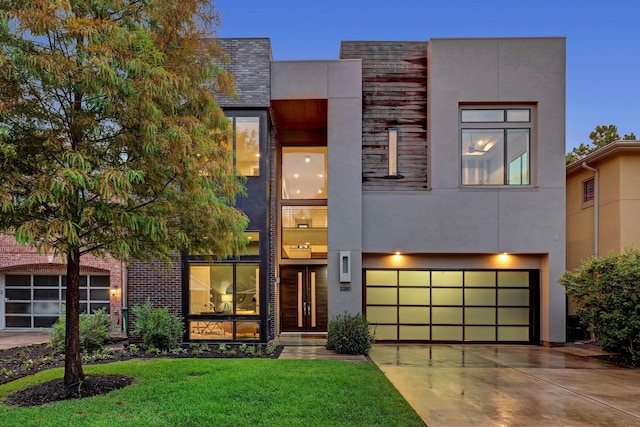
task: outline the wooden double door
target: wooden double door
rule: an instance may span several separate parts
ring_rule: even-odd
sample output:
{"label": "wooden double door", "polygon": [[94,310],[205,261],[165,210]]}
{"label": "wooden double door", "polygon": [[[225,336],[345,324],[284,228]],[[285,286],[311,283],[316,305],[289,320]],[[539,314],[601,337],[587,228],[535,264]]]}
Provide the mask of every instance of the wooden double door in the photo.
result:
{"label": "wooden double door", "polygon": [[327,265],[289,265],[280,267],[280,308],[281,328],[282,332],[326,332],[328,324],[327,293]]}

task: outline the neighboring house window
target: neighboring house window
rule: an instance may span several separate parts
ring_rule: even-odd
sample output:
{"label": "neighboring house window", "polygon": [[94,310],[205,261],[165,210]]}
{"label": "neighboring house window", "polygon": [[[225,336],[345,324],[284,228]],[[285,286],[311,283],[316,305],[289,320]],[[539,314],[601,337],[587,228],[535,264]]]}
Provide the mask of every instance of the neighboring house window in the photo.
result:
{"label": "neighboring house window", "polygon": [[460,113],[461,135],[461,164],[462,184],[472,186],[519,186],[531,184],[530,171],[531,165],[530,156],[531,148],[532,114],[531,108],[462,108]]}
{"label": "neighboring house window", "polygon": [[260,176],[260,117],[228,117],[232,120],[234,133],[233,140],[233,148],[235,155],[235,168],[238,173],[245,176]]}
{"label": "neighboring house window", "polygon": [[595,192],[595,182],[594,178],[590,178],[584,181],[583,182],[583,193],[582,202],[584,203],[591,202],[594,200]]}

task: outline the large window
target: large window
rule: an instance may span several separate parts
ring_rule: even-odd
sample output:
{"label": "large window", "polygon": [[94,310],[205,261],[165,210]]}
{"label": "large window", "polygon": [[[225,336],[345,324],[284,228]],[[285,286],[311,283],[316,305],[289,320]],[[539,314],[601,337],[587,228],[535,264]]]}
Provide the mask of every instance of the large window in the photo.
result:
{"label": "large window", "polygon": [[462,184],[479,186],[492,185],[500,186],[505,185],[513,186],[530,185],[532,114],[530,108],[479,109],[469,108],[463,108],[460,115],[461,125],[461,160]]}
{"label": "large window", "polygon": [[283,206],[281,215],[282,229],[282,258],[299,259],[326,259],[328,249],[327,206]]}
{"label": "large window", "polygon": [[260,117],[230,117],[234,128],[233,148],[235,155],[235,168],[237,173],[246,176],[260,176]]}
{"label": "large window", "polygon": [[281,199],[281,258],[286,259],[326,259],[328,250],[327,205],[327,146],[288,146],[282,148]]}
{"label": "large window", "polygon": [[[51,327],[63,312],[66,299],[66,275],[32,275],[6,274],[5,279],[5,320],[7,328],[30,328]],[[80,279],[80,309],[83,313],[92,312],[104,306],[108,313],[110,309],[109,276],[103,275],[82,275]]]}
{"label": "large window", "polygon": [[230,263],[194,264],[189,265],[189,319],[190,339],[222,340],[243,339],[259,340],[259,321],[257,316],[260,312],[259,297],[259,263],[229,262]]}

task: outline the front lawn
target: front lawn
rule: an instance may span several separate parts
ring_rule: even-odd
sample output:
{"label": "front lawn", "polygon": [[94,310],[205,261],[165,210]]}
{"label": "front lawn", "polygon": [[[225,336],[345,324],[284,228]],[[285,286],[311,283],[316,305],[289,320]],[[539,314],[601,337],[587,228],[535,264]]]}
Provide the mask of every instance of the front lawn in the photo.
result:
{"label": "front lawn", "polygon": [[[129,361],[83,367],[86,374],[115,374],[136,377],[134,385],[112,392],[107,395],[28,408],[15,407],[0,404],[0,425],[4,426],[151,426],[356,426],[425,426],[422,421],[374,364],[318,360],[220,359],[167,359],[149,360],[135,359]],[[2,385],[0,389],[0,399],[4,400],[11,392],[33,384],[61,377],[62,369],[52,369]]]}

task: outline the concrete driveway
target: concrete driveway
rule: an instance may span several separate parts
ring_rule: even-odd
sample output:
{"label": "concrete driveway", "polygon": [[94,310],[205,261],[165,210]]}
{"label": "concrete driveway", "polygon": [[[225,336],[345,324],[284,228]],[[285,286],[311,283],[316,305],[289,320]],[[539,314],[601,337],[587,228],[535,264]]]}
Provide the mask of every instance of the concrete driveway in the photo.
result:
{"label": "concrete driveway", "polygon": [[375,345],[369,355],[422,418],[429,427],[448,426],[609,426],[640,426],[640,369],[625,369],[587,357],[591,350],[585,346],[550,348],[530,346],[458,345]]}
{"label": "concrete driveway", "polygon": [[14,332],[0,331],[0,350],[5,350],[10,348],[27,346],[30,345],[44,343],[49,340],[49,332]]}

